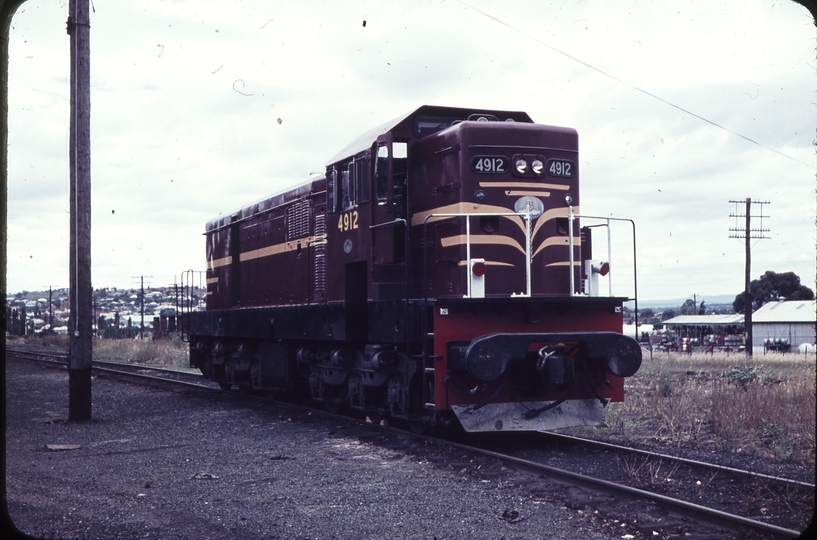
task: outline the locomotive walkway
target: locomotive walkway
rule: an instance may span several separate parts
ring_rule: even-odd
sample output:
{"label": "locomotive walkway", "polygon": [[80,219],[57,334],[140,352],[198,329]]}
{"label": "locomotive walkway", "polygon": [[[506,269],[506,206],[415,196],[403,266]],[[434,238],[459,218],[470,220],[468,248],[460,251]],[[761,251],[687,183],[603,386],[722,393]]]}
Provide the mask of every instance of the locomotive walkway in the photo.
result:
{"label": "locomotive walkway", "polygon": [[66,372],[7,358],[6,365],[6,524],[38,538],[249,538],[427,538],[582,538],[593,539],[620,538],[588,530],[589,522],[576,511],[529,496],[526,474],[506,470],[495,478],[473,475],[435,456],[435,450],[417,451],[416,444],[398,439],[375,444],[370,430],[310,415],[293,418],[294,412],[257,401],[239,400],[208,391],[155,389],[96,377],[93,382],[93,421],[81,423],[68,422]]}

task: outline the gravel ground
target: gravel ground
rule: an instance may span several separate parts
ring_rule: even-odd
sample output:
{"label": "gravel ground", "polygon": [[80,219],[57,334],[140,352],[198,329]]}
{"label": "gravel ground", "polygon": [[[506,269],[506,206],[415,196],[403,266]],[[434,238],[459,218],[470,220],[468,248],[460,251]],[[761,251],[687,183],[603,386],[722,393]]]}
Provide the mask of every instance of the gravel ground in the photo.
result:
{"label": "gravel ground", "polygon": [[530,495],[531,476],[506,470],[494,477],[470,473],[496,464],[468,462],[460,468],[436,464],[443,460],[434,448],[418,451],[417,444],[393,435],[390,444],[370,442],[380,436],[365,428],[275,407],[257,400],[242,400],[200,391],[155,389],[94,377],[93,421],[83,423],[67,422],[67,373],[15,360],[6,360],[6,502],[9,521],[22,532],[39,538],[250,538],[324,539],[339,538],[509,539],[513,538],[586,539],[621,538],[590,530],[581,513]]}

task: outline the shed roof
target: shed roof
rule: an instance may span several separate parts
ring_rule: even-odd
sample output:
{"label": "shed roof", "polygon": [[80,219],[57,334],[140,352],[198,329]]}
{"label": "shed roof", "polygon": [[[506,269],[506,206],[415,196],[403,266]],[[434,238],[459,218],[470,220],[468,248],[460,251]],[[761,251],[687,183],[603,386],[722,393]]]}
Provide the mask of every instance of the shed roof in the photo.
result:
{"label": "shed roof", "polygon": [[683,315],[674,317],[661,323],[667,325],[692,326],[705,326],[728,325],[736,325],[743,324],[745,317],[741,314],[722,314],[720,315]]}
{"label": "shed roof", "polygon": [[775,323],[784,322],[788,323],[792,322],[809,323],[814,324],[817,319],[817,300],[797,301],[784,301],[770,302],[764,305],[753,313],[753,323]]}

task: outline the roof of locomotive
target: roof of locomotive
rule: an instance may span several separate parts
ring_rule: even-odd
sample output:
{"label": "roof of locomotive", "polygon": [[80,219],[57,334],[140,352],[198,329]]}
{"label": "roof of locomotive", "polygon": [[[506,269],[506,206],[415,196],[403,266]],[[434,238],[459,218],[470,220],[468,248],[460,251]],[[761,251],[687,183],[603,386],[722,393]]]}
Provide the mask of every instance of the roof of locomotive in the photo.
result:
{"label": "roof of locomotive", "polygon": [[[528,114],[522,111],[510,111],[487,109],[449,107],[424,105],[414,110],[400,116],[366,132],[346,147],[328,162],[327,166],[355,155],[371,146],[378,136],[390,131],[394,132],[394,138],[399,140],[418,139],[445,129],[458,122],[467,121],[471,115],[492,115],[500,121],[510,121],[526,123],[534,123]],[[320,176],[309,180],[299,185],[247,205],[236,211],[214,218],[206,223],[206,232],[211,232],[258,214],[278,207],[308,195],[316,189],[315,184],[319,182],[325,182],[325,176]],[[429,118],[428,127],[416,126],[414,120],[418,117]]]}
{"label": "roof of locomotive", "polygon": [[234,212],[231,212],[208,221],[205,228],[206,233],[222,228],[238,221],[244,220],[260,213],[266,212],[303,198],[313,193],[325,190],[325,176],[321,175],[311,178],[302,184],[288,188],[271,196],[265,197]]}
{"label": "roof of locomotive", "polygon": [[[418,108],[400,116],[364,133],[345,147],[327,162],[328,166],[355,155],[369,148],[379,136],[390,131],[394,131],[395,139],[418,139],[449,127],[454,123],[468,120],[471,115],[488,115],[496,117],[500,121],[510,121],[528,123],[534,123],[528,114],[522,111],[510,111],[474,108],[462,108],[428,105],[424,105]],[[419,132],[415,131],[415,124],[414,119],[419,116],[441,120],[435,126]]]}

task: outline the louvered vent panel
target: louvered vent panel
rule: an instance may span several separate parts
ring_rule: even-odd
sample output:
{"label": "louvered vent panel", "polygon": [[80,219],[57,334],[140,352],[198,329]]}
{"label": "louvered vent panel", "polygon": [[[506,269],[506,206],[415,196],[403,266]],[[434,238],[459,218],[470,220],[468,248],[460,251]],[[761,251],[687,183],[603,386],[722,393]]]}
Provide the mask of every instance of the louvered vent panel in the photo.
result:
{"label": "louvered vent panel", "polygon": [[295,203],[287,208],[287,239],[291,240],[304,237],[309,235],[309,210],[310,206],[308,200],[303,200]]}
{"label": "louvered vent panel", "polygon": [[325,222],[325,215],[321,214],[315,216],[315,234],[317,241],[315,244],[315,290],[320,292],[325,291],[326,279],[326,266],[325,253],[326,249],[325,238],[326,231]]}

